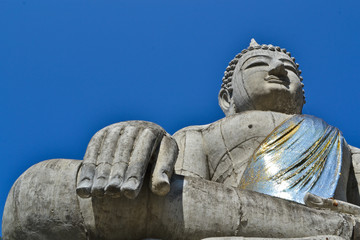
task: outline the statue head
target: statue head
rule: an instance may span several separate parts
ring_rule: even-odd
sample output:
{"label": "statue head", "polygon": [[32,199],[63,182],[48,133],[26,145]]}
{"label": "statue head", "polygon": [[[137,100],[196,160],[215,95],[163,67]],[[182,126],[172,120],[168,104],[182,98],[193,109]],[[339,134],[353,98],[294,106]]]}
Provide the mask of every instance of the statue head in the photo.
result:
{"label": "statue head", "polygon": [[275,111],[290,114],[301,114],[303,105],[305,102],[301,71],[298,69],[299,65],[295,63],[295,58],[292,58],[290,53],[283,49],[270,45],[259,45],[253,38],[249,47],[237,55],[229,64],[224,74],[223,81],[219,95],[219,104],[226,116],[249,110]]}

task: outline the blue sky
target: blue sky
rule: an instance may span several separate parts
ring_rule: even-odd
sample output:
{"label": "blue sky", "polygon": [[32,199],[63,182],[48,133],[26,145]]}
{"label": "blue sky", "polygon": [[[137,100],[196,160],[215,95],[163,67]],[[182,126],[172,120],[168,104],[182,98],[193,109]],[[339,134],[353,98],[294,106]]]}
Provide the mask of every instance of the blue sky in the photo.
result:
{"label": "blue sky", "polygon": [[0,0],[0,133],[1,173],[0,178],[0,214],[2,214],[7,194],[15,180],[30,166],[43,160],[54,158],[82,159],[91,136],[98,130],[112,123],[128,120],[145,120],[157,123],[171,134],[186,126],[213,122],[224,116],[218,105],[217,98],[223,73],[228,63],[239,51],[248,46],[252,36],[260,43],[270,43],[288,49],[297,60],[303,73],[307,101],[302,112],[320,117],[341,130],[349,144],[360,147],[359,107],[360,99],[360,57],[360,1],[291,1],[286,0],[266,1],[213,0],[153,1],[77,1],[63,0],[30,1]]}

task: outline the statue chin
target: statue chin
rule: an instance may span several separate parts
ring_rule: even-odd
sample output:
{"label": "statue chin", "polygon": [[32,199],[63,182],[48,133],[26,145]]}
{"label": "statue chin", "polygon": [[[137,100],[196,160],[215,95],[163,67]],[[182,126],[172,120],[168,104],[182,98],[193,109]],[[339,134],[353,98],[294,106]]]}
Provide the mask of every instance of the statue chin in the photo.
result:
{"label": "statue chin", "polygon": [[297,94],[291,93],[287,88],[286,90],[282,89],[270,89],[267,94],[262,94],[252,97],[252,102],[256,110],[265,111],[271,111],[289,114],[301,114],[302,110],[303,103],[303,99],[302,94]]}

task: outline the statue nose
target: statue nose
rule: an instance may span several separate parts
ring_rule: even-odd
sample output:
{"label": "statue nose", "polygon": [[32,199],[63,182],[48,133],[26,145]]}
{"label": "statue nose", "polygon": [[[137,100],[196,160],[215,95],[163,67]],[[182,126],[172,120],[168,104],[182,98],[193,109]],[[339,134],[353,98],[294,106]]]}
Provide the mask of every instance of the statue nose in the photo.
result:
{"label": "statue nose", "polygon": [[287,76],[287,71],[285,69],[284,63],[280,61],[275,61],[277,62],[273,62],[270,66],[269,75],[282,76]]}

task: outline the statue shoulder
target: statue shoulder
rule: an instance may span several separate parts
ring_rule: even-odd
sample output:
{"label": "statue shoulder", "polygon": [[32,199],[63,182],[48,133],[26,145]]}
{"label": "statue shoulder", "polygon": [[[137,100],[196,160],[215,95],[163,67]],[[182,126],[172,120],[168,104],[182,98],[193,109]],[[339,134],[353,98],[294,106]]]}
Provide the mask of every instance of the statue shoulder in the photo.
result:
{"label": "statue shoulder", "polygon": [[189,126],[181,129],[177,131],[174,135],[178,133],[178,132],[187,131],[201,131],[210,125],[211,124],[207,124],[203,125],[199,125]]}
{"label": "statue shoulder", "polygon": [[202,131],[207,128],[210,124],[205,124],[207,125],[199,125],[189,126],[181,129],[174,133],[173,136],[176,140],[182,137],[188,132],[197,132],[201,134]]}

